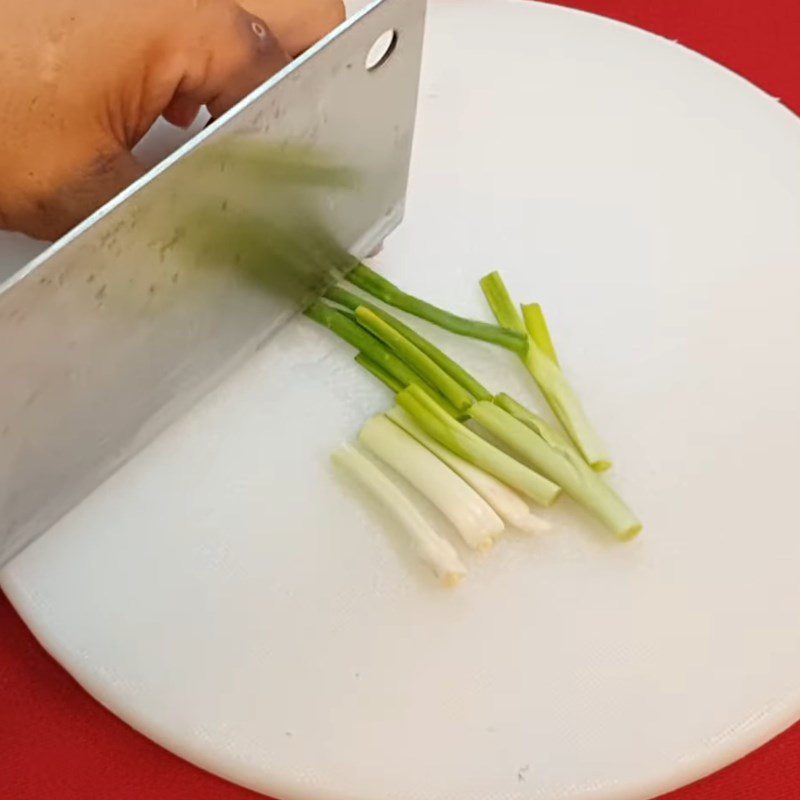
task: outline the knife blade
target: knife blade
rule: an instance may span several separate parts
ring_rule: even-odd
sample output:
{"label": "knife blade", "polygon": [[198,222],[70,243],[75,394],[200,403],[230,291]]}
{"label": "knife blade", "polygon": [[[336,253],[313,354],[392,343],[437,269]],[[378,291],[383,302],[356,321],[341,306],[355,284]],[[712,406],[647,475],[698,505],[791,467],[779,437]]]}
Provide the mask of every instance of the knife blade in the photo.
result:
{"label": "knife blade", "polygon": [[[324,285],[322,272],[308,276],[295,268],[299,254],[340,252],[362,257],[378,246],[402,218],[414,126],[426,0],[378,0],[345,23],[0,286],[0,567],[34,540],[275,334]],[[388,56],[368,61],[368,53],[383,33]]]}

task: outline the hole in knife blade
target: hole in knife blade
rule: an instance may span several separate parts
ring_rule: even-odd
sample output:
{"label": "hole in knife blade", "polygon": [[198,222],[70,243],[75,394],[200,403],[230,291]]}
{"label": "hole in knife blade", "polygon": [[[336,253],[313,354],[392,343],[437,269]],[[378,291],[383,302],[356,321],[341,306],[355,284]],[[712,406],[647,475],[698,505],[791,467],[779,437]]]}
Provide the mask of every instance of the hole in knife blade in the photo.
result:
{"label": "hole in knife blade", "polygon": [[395,49],[398,39],[397,30],[385,30],[375,41],[368,52],[365,61],[365,66],[368,71],[374,71],[384,64],[389,58]]}

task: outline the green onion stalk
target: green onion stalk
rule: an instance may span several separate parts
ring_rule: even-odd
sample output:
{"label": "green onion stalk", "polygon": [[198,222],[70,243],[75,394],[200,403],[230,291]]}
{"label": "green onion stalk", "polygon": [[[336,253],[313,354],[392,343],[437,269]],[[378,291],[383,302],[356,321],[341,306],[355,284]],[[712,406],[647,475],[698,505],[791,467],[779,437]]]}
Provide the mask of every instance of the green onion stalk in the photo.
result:
{"label": "green onion stalk", "polygon": [[357,349],[362,363],[365,359],[369,364],[368,370],[395,391],[397,385],[404,387],[416,384],[423,386],[435,396],[438,403],[449,415],[464,417],[446,398],[438,393],[435,388],[426,383],[425,379],[410,367],[379,340],[358,324],[351,317],[321,301],[317,301],[306,309],[305,315],[328,329]]}
{"label": "green onion stalk", "polygon": [[516,419],[524,424],[537,434],[553,448],[562,452],[567,451],[574,455],[581,457],[569,438],[544,419],[505,393],[499,393],[492,398],[492,402]]}
{"label": "green onion stalk", "polygon": [[454,379],[449,375],[421,350],[392,326],[367,308],[360,306],[355,313],[357,322],[388,347],[431,386],[441,393],[459,411],[466,412],[476,400]]}
{"label": "green onion stalk", "polygon": [[363,368],[383,383],[395,394],[403,390],[407,384],[404,384],[396,378],[388,371],[362,352],[359,352],[355,357],[355,361]]}
{"label": "green onion stalk", "polygon": [[499,273],[493,272],[483,278],[480,283],[485,296],[499,324],[504,327],[526,335],[528,342],[527,351],[520,356],[528,371],[533,377],[553,412],[586,462],[596,471],[601,472],[611,468],[611,462],[605,447],[590,422],[578,398],[560,368],[541,308],[537,304],[524,307],[524,318],[515,306]]}
{"label": "green onion stalk", "polygon": [[453,453],[487,472],[540,505],[549,506],[556,500],[561,489],[554,483],[494,446],[446,413],[424,389],[417,385],[411,385],[397,395],[397,402],[420,426],[429,435]]}
{"label": "green onion stalk", "polygon": [[333,302],[355,313],[360,306],[366,308],[401,334],[414,345],[477,400],[492,400],[491,392],[461,366],[428,340],[388,312],[340,286],[334,286],[327,291],[326,297]]}
{"label": "green onion stalk", "polygon": [[363,264],[357,264],[347,275],[347,280],[372,296],[389,305],[432,323],[456,334],[481,340],[498,345],[517,353],[523,355],[527,348],[526,334],[487,323],[458,316],[404,292],[398,287]]}
{"label": "green onion stalk", "polygon": [[570,448],[565,449],[551,446],[547,441],[524,423],[513,417],[497,405],[481,400],[470,407],[470,416],[525,462],[558,485],[572,498],[599,520],[619,539],[626,540],[633,538],[642,530],[642,524],[624,502],[583,459]]}

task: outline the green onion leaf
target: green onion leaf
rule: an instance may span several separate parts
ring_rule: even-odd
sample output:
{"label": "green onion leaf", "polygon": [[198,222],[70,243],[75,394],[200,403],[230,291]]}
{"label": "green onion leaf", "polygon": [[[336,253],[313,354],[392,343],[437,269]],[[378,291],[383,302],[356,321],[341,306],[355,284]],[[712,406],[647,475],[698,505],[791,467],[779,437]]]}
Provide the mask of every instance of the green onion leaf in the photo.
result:
{"label": "green onion leaf", "polygon": [[326,297],[332,301],[354,312],[360,305],[367,308],[405,337],[475,398],[481,400],[490,400],[493,396],[484,386],[461,366],[428,340],[388,312],[339,286],[334,286],[327,291]]}
{"label": "green onion leaf", "polygon": [[385,344],[409,366],[452,403],[459,411],[466,411],[474,401],[471,395],[456,381],[452,378],[408,339],[366,307],[361,306],[356,309],[356,321]]}
{"label": "green onion leaf", "polygon": [[457,334],[489,342],[521,354],[525,352],[527,345],[524,330],[510,330],[487,323],[464,318],[453,314],[406,293],[363,264],[359,264],[348,273],[347,280],[371,295],[387,304],[430,322],[444,329]]}
{"label": "green onion leaf", "polygon": [[404,387],[414,384],[421,384],[434,395],[442,408],[455,417],[463,418],[465,413],[459,411],[444,397],[439,395],[433,387],[429,387],[424,378],[417,373],[378,339],[357,323],[346,313],[332,307],[321,301],[317,301],[306,309],[305,315],[331,331],[360,351],[362,355],[381,368]]}
{"label": "green onion leaf", "polygon": [[355,361],[361,366],[382,382],[395,394],[403,390],[406,386],[398,380],[390,373],[363,353],[359,352],[355,357]]}

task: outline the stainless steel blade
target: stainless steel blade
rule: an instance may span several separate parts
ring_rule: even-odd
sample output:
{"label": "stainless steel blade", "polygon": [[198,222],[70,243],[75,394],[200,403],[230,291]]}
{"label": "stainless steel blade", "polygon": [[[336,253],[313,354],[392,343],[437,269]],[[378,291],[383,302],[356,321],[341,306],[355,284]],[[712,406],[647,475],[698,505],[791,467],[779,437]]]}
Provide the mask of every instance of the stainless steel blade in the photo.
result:
{"label": "stainless steel blade", "polygon": [[[247,356],[265,343],[300,307],[301,294],[261,291],[241,275],[240,260],[248,255],[242,234],[227,253],[212,249],[201,235],[240,208],[295,225],[307,215],[343,248],[361,257],[378,245],[402,217],[414,123],[426,0],[380,0],[349,21],[0,287],[0,566],[76,504]],[[263,194],[255,181],[241,180],[242,160],[235,157],[242,142],[251,157],[263,143],[268,163]],[[364,60],[377,38],[390,30],[391,54],[376,68],[368,71]],[[306,160],[287,176],[284,162],[271,156],[277,153],[307,153],[323,163],[308,174]],[[355,178],[355,186],[327,179],[345,174]]]}

